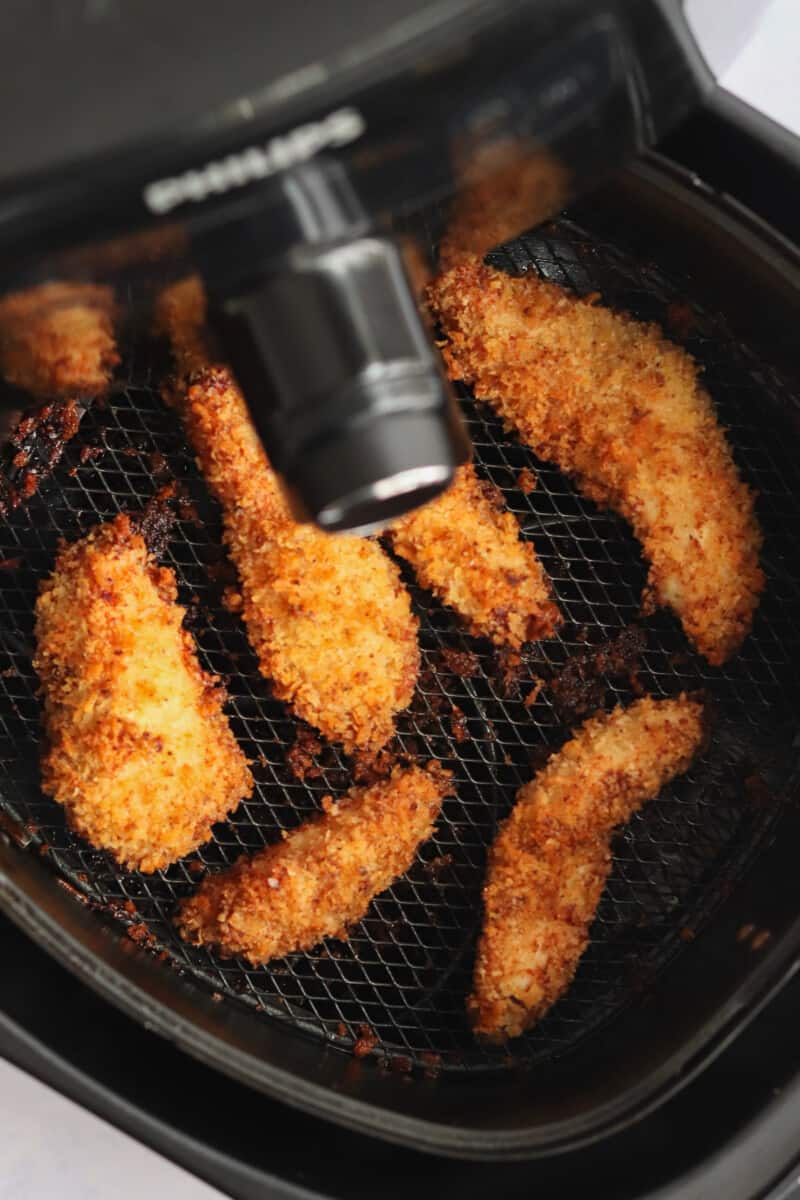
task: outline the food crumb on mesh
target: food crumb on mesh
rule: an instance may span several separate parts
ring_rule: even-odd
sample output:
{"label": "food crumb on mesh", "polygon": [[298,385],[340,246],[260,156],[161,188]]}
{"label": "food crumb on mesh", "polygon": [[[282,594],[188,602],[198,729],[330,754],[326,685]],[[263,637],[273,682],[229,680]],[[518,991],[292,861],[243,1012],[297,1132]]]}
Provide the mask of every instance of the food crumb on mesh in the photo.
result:
{"label": "food crumb on mesh", "polygon": [[451,727],[452,735],[455,741],[460,744],[466,741],[469,735],[467,718],[464,712],[454,703],[451,707]]}
{"label": "food crumb on mesh", "polygon": [[438,855],[425,864],[424,868],[427,875],[435,880],[442,874],[446,872],[453,864],[453,855],[449,853]]}
{"label": "food crumb on mesh", "polygon": [[371,1053],[378,1044],[379,1039],[376,1033],[368,1024],[362,1023],[357,1026],[358,1037],[353,1046],[353,1053],[355,1057],[360,1058],[364,1057]]}
{"label": "food crumb on mesh", "polygon": [[618,635],[599,646],[582,651],[568,659],[563,668],[549,683],[558,715],[565,724],[572,724],[602,707],[608,687],[604,677],[626,679],[636,693],[638,681],[637,673],[646,645],[646,636],[639,626],[631,625],[622,630]]}
{"label": "food crumb on mesh", "polygon": [[471,677],[478,673],[480,666],[480,659],[474,651],[446,647],[440,651],[439,657],[443,666],[453,674],[462,677]]}
{"label": "food crumb on mesh", "polygon": [[516,479],[517,488],[527,496],[536,490],[538,483],[538,479],[533,470],[528,467],[523,467],[518,473]]}
{"label": "food crumb on mesh", "polygon": [[526,708],[532,707],[536,702],[541,692],[545,685],[545,681],[541,679],[537,678],[533,686],[523,699],[523,703]]}
{"label": "food crumb on mesh", "polygon": [[322,742],[309,727],[301,727],[296,730],[295,742],[286,753],[286,762],[294,774],[299,780],[303,781],[307,778],[318,778],[322,773],[322,769],[316,760],[322,749]]}

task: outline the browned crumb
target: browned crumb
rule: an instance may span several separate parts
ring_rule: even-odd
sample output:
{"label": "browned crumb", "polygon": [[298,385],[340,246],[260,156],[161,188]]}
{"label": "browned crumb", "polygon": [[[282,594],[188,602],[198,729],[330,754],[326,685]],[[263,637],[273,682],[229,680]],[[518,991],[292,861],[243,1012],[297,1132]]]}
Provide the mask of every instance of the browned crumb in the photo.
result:
{"label": "browned crumb", "polygon": [[252,778],[222,710],[225,694],[218,681],[200,668],[191,636],[181,627],[185,610],[177,604],[174,572],[156,565],[128,517],[122,514],[79,541],[61,548],[52,576],[42,583],[36,605],[36,668],[42,684],[47,749],[42,762],[42,788],[65,807],[71,825],[95,846],[110,850],[123,865],[149,872],[164,867],[209,839],[213,822],[223,820],[252,789]]}
{"label": "browned crumb", "polygon": [[295,776],[301,780],[318,777],[322,772],[316,760],[322,749],[322,744],[312,731],[301,727],[296,732],[294,745],[286,752],[286,761]]}
{"label": "browned crumb", "polygon": [[525,467],[518,472],[516,483],[520,491],[527,495],[535,491],[538,485],[538,479],[534,472],[529,468]]}
{"label": "browned crumb", "polygon": [[439,656],[443,666],[453,674],[462,677],[471,677],[478,673],[480,666],[479,656],[473,651],[446,647],[441,651]]}
{"label": "browned crumb", "polygon": [[355,1042],[353,1048],[353,1053],[355,1057],[360,1058],[369,1055],[376,1047],[379,1041],[378,1037],[374,1030],[367,1024],[360,1024],[358,1027],[359,1036]]}

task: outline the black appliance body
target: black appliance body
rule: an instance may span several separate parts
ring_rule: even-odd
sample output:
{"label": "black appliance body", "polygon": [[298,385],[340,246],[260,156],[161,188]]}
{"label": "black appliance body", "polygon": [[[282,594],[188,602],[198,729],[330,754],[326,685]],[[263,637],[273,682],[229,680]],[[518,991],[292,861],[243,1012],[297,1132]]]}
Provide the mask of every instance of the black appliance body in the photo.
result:
{"label": "black appliance body", "polygon": [[[621,865],[639,863],[620,904],[637,903],[645,914],[643,941],[628,927],[621,941],[613,905],[596,930],[599,955],[577,1006],[519,1052],[499,1060],[464,1049],[450,1005],[463,988],[474,926],[457,925],[454,940],[418,943],[428,956],[413,982],[388,996],[380,970],[367,977],[352,1011],[329,981],[345,967],[308,962],[292,974],[307,990],[276,1005],[274,984],[211,973],[202,962],[177,959],[164,933],[169,906],[184,884],[168,875],[151,891],[134,890],[73,840],[35,790],[36,706],[23,613],[57,530],[34,546],[31,530],[47,511],[69,511],[77,529],[86,515],[70,496],[69,456],[12,531],[34,574],[4,590],[9,623],[3,650],[21,683],[5,683],[0,899],[14,922],[106,999],[159,1035],[145,1034],[67,978],[14,932],[6,933],[21,978],[41,978],[65,996],[63,1019],[48,1024],[32,1003],[27,1027],[16,987],[9,988],[3,1029],[8,1054],[236,1195],[391,1195],[455,1185],[467,1196],[491,1186],[509,1197],[564,1180],[567,1195],[602,1179],[603,1194],[617,1196],[765,1195],[796,1150],[794,1055],[784,987],[796,971],[800,941],[793,863],[797,820],[797,551],[799,487],[791,478],[796,419],[793,355],[800,304],[800,258],[788,239],[738,203],[728,158],[703,181],[698,177],[709,122],[728,140],[750,185],[749,207],[781,225],[781,188],[797,186],[795,156],[741,108],[697,116],[667,143],[671,159],[652,155],[611,176],[557,222],[505,247],[509,269],[531,266],[555,281],[589,290],[599,282],[607,302],[667,322],[669,306],[689,302],[697,323],[686,342],[704,363],[713,395],[730,387],[731,436],[746,475],[762,489],[769,587],[752,645],[737,668],[721,677],[674,663],[680,643],[668,622],[649,631],[654,687],[707,686],[721,707],[722,732],[705,770],[616,848]],[[489,714],[512,761],[506,774],[493,760],[490,783],[469,777],[468,761],[438,743],[430,751],[459,760],[466,796],[511,795],[524,776],[530,744],[513,732],[522,722],[512,713],[503,727],[491,696],[471,696],[473,727]],[[437,1013],[455,1051],[434,1066],[422,1035],[409,1046],[413,1024],[388,1014],[444,962],[449,973],[425,1014]],[[494,479],[522,462],[467,396],[463,406],[484,469]],[[392,234],[437,230],[450,181],[426,194],[422,214],[392,200],[385,215]],[[138,1048],[139,1060],[99,1060],[79,1023],[82,1006]],[[380,1030],[406,1031],[387,1056],[349,1057],[365,996]],[[124,933],[143,915],[172,958],[173,970]],[[479,862],[455,904],[423,893],[430,910],[451,913],[479,891]],[[108,477],[90,521],[134,494]],[[569,515],[563,484],[542,474],[555,518]],[[263,746],[286,746],[280,717],[268,709]],[[355,957],[386,943],[386,931],[366,929]],[[591,512],[581,516],[608,546],[619,536]],[[429,625],[431,657],[457,634]],[[35,281],[36,269],[19,258],[13,286]],[[648,899],[647,862],[669,878]],[[56,221],[49,253],[70,252]],[[196,1099],[218,1090],[223,1116]],[[737,1072],[749,1081],[746,1098],[733,1095]],[[554,574],[568,596],[581,579]],[[600,618],[602,602],[590,595],[586,616]],[[119,909],[123,896],[134,897],[135,919]],[[617,596],[610,605],[630,616],[631,601]],[[674,1155],[663,1144],[668,1132],[682,1148]],[[127,226],[133,217],[120,200],[116,209]],[[463,813],[453,813],[448,829],[463,827]],[[270,1159],[272,1125],[281,1135]],[[566,560],[557,545],[547,564]],[[673,818],[682,836],[664,831]],[[143,1076],[159,1081],[157,1097]]]}

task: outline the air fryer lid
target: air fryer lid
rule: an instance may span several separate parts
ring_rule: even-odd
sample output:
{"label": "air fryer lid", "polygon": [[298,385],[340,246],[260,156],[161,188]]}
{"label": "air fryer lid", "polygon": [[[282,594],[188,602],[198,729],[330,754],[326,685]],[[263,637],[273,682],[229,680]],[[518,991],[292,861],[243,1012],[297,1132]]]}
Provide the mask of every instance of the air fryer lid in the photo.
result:
{"label": "air fryer lid", "polygon": [[[12,16],[4,46],[9,70],[0,84],[0,105],[17,116],[0,172],[0,250],[6,272],[52,272],[42,252],[169,219],[190,239],[210,297],[210,311],[297,519],[313,519],[326,528],[368,530],[429,499],[445,487],[470,451],[449,390],[431,351],[400,249],[388,236],[392,218],[485,175],[498,145],[523,179],[526,161],[550,162],[563,186],[546,189],[553,205],[664,131],[696,100],[706,79],[677,6],[650,0],[543,0],[503,3],[336,4],[309,1],[266,15],[260,5],[171,4],[169,14],[147,2],[93,9],[81,4],[60,5],[56,24],[37,7]],[[525,196],[517,199],[508,235],[548,214]]]}
{"label": "air fryer lid", "polygon": [[[488,1157],[551,1153],[630,1121],[698,1070],[792,969],[800,941],[794,890],[796,843],[800,495],[796,388],[786,373],[800,316],[797,255],[779,239],[661,163],[627,173],[565,219],[516,241],[494,258],[508,269],[526,268],[664,325],[699,358],[744,476],[758,489],[768,583],[750,640],[726,668],[714,671],[690,654],[675,622],[663,612],[648,618],[636,678],[602,679],[606,701],[631,699],[634,683],[657,695],[702,687],[716,712],[711,746],[695,768],[637,816],[615,845],[615,869],[592,932],[592,946],[568,995],[536,1029],[504,1051],[473,1044],[464,1016],[486,847],[541,750],[565,737],[565,724],[548,687],[526,708],[535,675],[555,680],[566,662],[638,623],[643,564],[625,523],[588,505],[559,473],[536,460],[465,394],[462,399],[482,473],[499,485],[539,551],[569,622],[559,637],[536,647],[511,682],[488,646],[466,639],[454,619],[410,583],[422,620],[423,677],[414,704],[399,722],[398,747],[415,756],[440,758],[456,772],[457,793],[413,870],[378,900],[349,940],[255,970],[181,944],[170,923],[174,902],[197,886],[190,860],[150,877],[121,871],[66,830],[60,809],[40,795],[38,706],[30,663],[32,606],[37,580],[51,568],[58,535],[74,538],[100,518],[140,505],[154,492],[153,453],[187,484],[202,522],[184,521],[170,553],[185,595],[198,594],[196,632],[206,665],[229,675],[234,729],[255,765],[257,794],[195,858],[214,871],[314,812],[321,795],[347,786],[349,768],[330,747],[318,756],[319,778],[298,779],[287,753],[298,731],[259,679],[239,620],[221,610],[208,567],[219,553],[219,522],[172,416],[161,407],[156,388],[163,366],[145,331],[132,337],[119,390],[105,411],[90,409],[78,439],[39,496],[0,524],[5,571],[3,641],[2,802],[14,836],[29,852],[3,845],[3,900],[18,921],[113,999],[191,1051],[258,1088],[355,1127],[444,1152]],[[477,654],[476,674],[461,679],[447,666],[450,648]],[[535,470],[539,486],[525,494],[516,485],[522,467]],[[452,704],[464,713],[469,737],[459,741]],[[355,1061],[344,1051],[371,1043],[373,1053]]]}

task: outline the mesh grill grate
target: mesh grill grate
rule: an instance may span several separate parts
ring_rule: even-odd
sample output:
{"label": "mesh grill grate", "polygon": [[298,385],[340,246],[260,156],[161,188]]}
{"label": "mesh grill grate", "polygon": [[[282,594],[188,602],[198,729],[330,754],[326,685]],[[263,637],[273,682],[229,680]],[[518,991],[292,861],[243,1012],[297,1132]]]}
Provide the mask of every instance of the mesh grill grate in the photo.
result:
{"label": "mesh grill grate", "polygon": [[[191,892],[204,868],[215,870],[262,846],[318,809],[321,796],[349,786],[349,766],[332,747],[322,750],[320,777],[299,781],[286,761],[297,727],[260,677],[240,621],[221,606],[220,524],[176,422],[157,396],[158,354],[145,344],[127,347],[125,381],[105,407],[91,408],[55,472],[28,505],[0,523],[0,696],[0,795],[10,815],[24,824],[54,870],[109,915],[136,928],[143,921],[170,963],[214,990],[343,1047],[351,1047],[363,1022],[378,1036],[377,1052],[429,1067],[434,1053],[446,1071],[537,1064],[567,1050],[622,1008],[665,966],[691,931],[701,927],[771,831],[793,766],[800,624],[800,470],[784,424],[796,403],[773,373],[733,343],[722,321],[695,310],[687,347],[702,363],[745,477],[758,491],[769,581],[753,633],[739,658],[717,672],[689,653],[676,621],[663,612],[648,619],[638,679],[655,696],[705,687],[718,715],[711,747],[689,775],[668,788],[615,839],[615,867],[574,985],[548,1018],[508,1052],[474,1045],[464,1016],[487,844],[545,748],[558,745],[568,732],[547,686],[530,709],[522,702],[538,678],[553,676],[569,659],[637,622],[645,567],[626,524],[581,498],[560,472],[538,462],[467,396],[462,397],[481,470],[498,485],[543,559],[568,622],[557,639],[529,648],[516,683],[510,686],[493,648],[467,638],[452,615],[431,601],[403,571],[421,619],[423,674],[411,710],[398,721],[398,747],[408,754],[442,759],[457,772],[458,798],[447,802],[436,835],[407,876],[377,900],[350,938],[257,970],[182,945],[168,922],[176,899]],[[179,523],[167,560],[176,570],[204,663],[229,679],[231,725],[255,767],[256,793],[199,853],[153,876],[122,872],[66,829],[61,810],[39,793],[39,705],[31,666],[33,601],[38,580],[51,569],[58,537],[73,539],[123,509],[137,509],[171,476],[183,481],[200,518]],[[506,268],[535,267],[543,277],[583,292],[600,290],[605,302],[667,325],[667,305],[684,297],[666,277],[564,220],[497,253]],[[445,647],[476,651],[480,669],[470,678],[451,674],[441,655]],[[605,680],[607,703],[634,698],[632,680]],[[460,743],[453,737],[452,704],[466,715],[469,737]],[[518,489],[517,476],[522,467],[532,467],[539,485],[528,495]]]}

